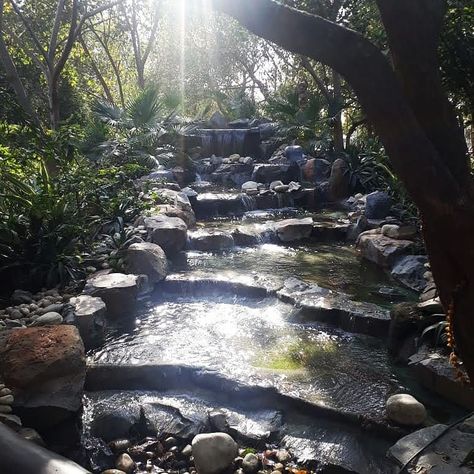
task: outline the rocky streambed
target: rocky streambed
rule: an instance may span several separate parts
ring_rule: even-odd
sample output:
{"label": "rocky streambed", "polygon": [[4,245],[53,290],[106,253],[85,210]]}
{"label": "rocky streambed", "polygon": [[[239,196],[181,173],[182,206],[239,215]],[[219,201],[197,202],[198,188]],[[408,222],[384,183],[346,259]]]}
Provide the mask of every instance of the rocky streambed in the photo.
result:
{"label": "rocky streambed", "polygon": [[[149,177],[145,199],[156,199],[161,203],[134,223],[137,235],[122,259],[122,268],[111,270],[108,264],[90,275],[82,295],[73,297],[22,294],[27,300],[0,313],[1,326],[7,327],[1,339],[2,371],[17,396],[13,410],[48,436],[55,425],[70,425],[82,403],[78,461],[94,472],[151,472],[171,474],[214,474],[212,467],[204,468],[194,441],[202,433],[225,433],[233,438],[202,449],[217,467],[221,448],[228,441],[234,451],[224,456],[228,472],[251,474],[259,472],[297,474],[303,469],[320,472],[390,473],[395,465],[385,454],[396,441],[425,423],[448,422],[461,412],[416,383],[408,369],[395,365],[387,350],[387,337],[405,348],[406,320],[394,328],[390,310],[399,302],[414,304],[422,287],[426,296],[419,311],[440,311],[424,256],[417,254],[416,232],[388,214],[385,197],[356,196],[337,208],[315,209],[316,191],[296,183],[242,186],[242,191],[208,189],[202,182],[184,190]],[[408,397],[390,398],[397,393],[413,393],[422,404]],[[279,166],[256,172],[261,177]]]}

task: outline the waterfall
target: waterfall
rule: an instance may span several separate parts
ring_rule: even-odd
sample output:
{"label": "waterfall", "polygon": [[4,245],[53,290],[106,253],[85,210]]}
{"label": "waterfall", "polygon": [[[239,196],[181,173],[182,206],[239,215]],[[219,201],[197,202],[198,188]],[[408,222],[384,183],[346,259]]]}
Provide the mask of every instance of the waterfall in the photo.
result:
{"label": "waterfall", "polygon": [[241,194],[241,201],[244,208],[246,212],[255,210],[256,206],[256,201],[255,197],[247,195],[248,194]]}
{"label": "waterfall", "polygon": [[242,156],[249,156],[258,157],[260,152],[260,133],[259,129],[201,129],[200,132],[202,140],[202,156],[209,156],[213,155],[226,157],[236,153]]}

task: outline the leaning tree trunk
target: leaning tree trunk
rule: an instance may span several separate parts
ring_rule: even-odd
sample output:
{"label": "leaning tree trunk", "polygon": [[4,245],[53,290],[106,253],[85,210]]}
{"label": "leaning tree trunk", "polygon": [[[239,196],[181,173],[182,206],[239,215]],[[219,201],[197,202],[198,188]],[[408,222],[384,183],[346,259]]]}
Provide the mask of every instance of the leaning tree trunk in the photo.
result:
{"label": "leaning tree trunk", "polygon": [[465,145],[460,139],[462,135],[440,83],[436,51],[442,16],[443,1],[436,0],[378,0],[394,59],[395,71],[380,50],[359,34],[315,15],[304,13],[269,0],[213,0],[214,7],[232,16],[254,33],[292,52],[304,55],[329,66],[342,75],[355,91],[370,123],[374,126],[383,143],[396,172],[402,180],[421,212],[425,239],[434,277],[446,312],[452,316],[455,342],[471,380],[474,381],[474,248],[472,241],[474,230],[474,194]]}

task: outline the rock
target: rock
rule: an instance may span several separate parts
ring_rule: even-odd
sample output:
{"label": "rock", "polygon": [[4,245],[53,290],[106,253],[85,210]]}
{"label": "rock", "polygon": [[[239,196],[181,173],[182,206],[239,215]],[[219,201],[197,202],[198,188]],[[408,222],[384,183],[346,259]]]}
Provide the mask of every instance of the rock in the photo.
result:
{"label": "rock", "polygon": [[424,313],[433,314],[442,314],[444,311],[444,309],[439,298],[440,297],[437,297],[432,299],[424,301],[418,304],[418,308],[424,312]]}
{"label": "rock", "polygon": [[391,210],[392,202],[390,198],[386,192],[377,191],[370,194],[366,196],[366,203],[365,214],[368,219],[382,219],[389,215]]}
{"label": "rock", "polygon": [[0,414],[8,414],[12,413],[12,407],[9,405],[0,405]]}
{"label": "rock", "polygon": [[227,414],[220,410],[214,410],[209,413],[209,420],[211,427],[215,430],[219,432],[228,432],[229,426],[227,419]]}
{"label": "rock", "polygon": [[129,454],[125,453],[122,453],[118,458],[116,462],[116,468],[128,474],[132,473],[135,467],[135,464]]}
{"label": "rock", "polygon": [[236,229],[232,231],[232,235],[234,242],[236,246],[245,247],[249,247],[259,245],[262,241],[262,237],[260,233],[256,230],[252,228],[245,226],[240,226],[236,228]]}
{"label": "rock", "polygon": [[303,160],[304,160],[304,152],[302,147],[297,145],[290,145],[292,146],[287,146],[284,151],[284,154],[289,161],[292,162],[299,162]]}
{"label": "rock", "polygon": [[87,295],[79,295],[81,296],[71,298],[69,302],[74,308],[74,323],[78,328],[81,335],[82,339],[86,341],[90,339],[98,329],[103,327],[105,323],[106,311],[106,305],[101,298]]}
{"label": "rock", "polygon": [[186,458],[190,458],[192,455],[192,446],[188,444],[188,445],[185,446],[181,452],[182,456],[183,456]]}
{"label": "rock", "polygon": [[416,237],[417,231],[416,227],[412,226],[400,226],[393,224],[385,224],[382,228],[382,234],[386,236],[394,239],[405,240],[410,240]]}
{"label": "rock", "polygon": [[165,254],[161,247],[153,243],[145,242],[133,244],[127,249],[125,258],[127,272],[140,275],[144,274],[148,276],[150,283],[156,283],[165,279],[168,271],[168,262]]}
{"label": "rock", "polygon": [[13,403],[14,399],[15,398],[11,395],[5,395],[1,397],[0,398],[0,405],[10,405]]}
{"label": "rock", "polygon": [[412,396],[407,394],[392,395],[387,401],[386,408],[387,417],[392,421],[398,424],[408,426],[419,426],[427,419],[427,413],[425,407]]}
{"label": "rock", "polygon": [[5,413],[0,413],[0,424],[3,424],[8,427],[16,431],[23,426],[20,418],[18,416],[10,414]]}
{"label": "rock", "polygon": [[249,195],[255,195],[259,194],[258,183],[254,181],[248,181],[243,184],[241,188],[242,192],[243,192]]}
{"label": "rock", "polygon": [[109,447],[111,448],[114,453],[120,454],[127,451],[132,445],[132,442],[128,439],[118,439],[109,443]]}
{"label": "rock", "polygon": [[340,158],[335,160],[332,166],[329,181],[328,196],[331,201],[336,201],[345,198],[350,195],[351,186],[350,182],[351,182],[348,166],[345,160]]}
{"label": "rock", "polygon": [[144,224],[148,232],[149,240],[153,243],[159,245],[167,255],[174,255],[185,248],[187,239],[187,227],[185,223],[182,219],[175,217],[162,216],[158,216],[148,217],[144,218]]}
{"label": "rock", "polygon": [[63,318],[60,313],[53,312],[49,312],[36,318],[31,324],[31,326],[43,326],[58,325],[62,324],[63,320]]}
{"label": "rock", "polygon": [[428,260],[426,256],[406,256],[397,261],[393,268],[391,273],[393,277],[409,288],[419,292],[423,291],[427,284],[427,281],[424,276],[425,272],[425,268],[424,265]]}
{"label": "rock", "polygon": [[279,185],[274,187],[274,191],[278,193],[285,193],[289,191],[290,187],[289,185]]}
{"label": "rock", "polygon": [[175,217],[183,220],[188,228],[193,228],[196,224],[196,217],[192,209],[184,209],[180,207],[172,205],[166,204],[154,206],[151,212],[152,215],[161,215],[169,217]]}
{"label": "rock", "polygon": [[234,247],[234,240],[232,236],[224,232],[218,231],[199,231],[190,235],[190,244],[193,249],[200,251],[208,252],[217,251],[222,251],[230,249]]}
{"label": "rock", "polygon": [[291,458],[291,457],[288,451],[284,449],[281,449],[277,451],[276,456],[277,460],[281,463],[287,463]]}
{"label": "rock", "polygon": [[15,290],[10,298],[12,303],[16,305],[22,304],[26,303],[27,304],[33,303],[33,295],[31,292],[22,290]]}
{"label": "rock", "polygon": [[13,320],[18,320],[22,318],[23,316],[22,312],[20,310],[16,309],[12,309],[10,312],[10,318]]}
{"label": "rock", "polygon": [[289,165],[281,164],[257,164],[254,169],[252,176],[252,180],[257,182],[266,183],[270,183],[274,181],[278,181],[287,182],[291,181],[292,177]]}
{"label": "rock", "polygon": [[281,186],[285,185],[284,184],[283,182],[278,180],[279,181],[274,181],[270,183],[269,188],[271,191],[275,191],[276,187]]}
{"label": "rock", "polygon": [[192,449],[196,467],[199,474],[218,474],[230,468],[234,459],[238,454],[238,447],[232,437],[224,433],[210,433],[197,435],[192,442]]}
{"label": "rock", "polygon": [[61,314],[64,308],[64,304],[60,303],[62,304],[52,304],[40,309],[38,312],[40,314],[45,314],[51,312],[53,312]]}
{"label": "rock", "polygon": [[3,376],[5,383],[15,392],[15,407],[28,409],[34,418],[35,425],[30,423],[32,427],[37,428],[36,424],[50,426],[70,415],[77,412],[81,407],[86,368],[84,346],[77,329],[73,326],[62,325],[58,326],[29,328],[19,331],[9,331],[0,337],[0,372]]}
{"label": "rock", "polygon": [[363,257],[385,268],[390,268],[395,264],[397,260],[405,254],[411,251],[414,245],[412,241],[392,239],[381,234],[379,228],[374,231],[368,231],[361,233],[356,244],[361,251]]}
{"label": "rock", "polygon": [[260,462],[258,456],[252,453],[248,453],[244,458],[242,462],[242,468],[245,473],[249,474],[253,474],[257,472],[259,468]]}
{"label": "rock", "polygon": [[331,163],[324,159],[320,159],[310,158],[304,165],[302,169],[302,173],[305,180],[314,183],[319,183],[328,179],[330,175],[331,171]]}
{"label": "rock", "polygon": [[101,474],[127,474],[127,473],[121,470],[117,469],[108,469],[104,471],[103,470]]}
{"label": "rock", "polygon": [[146,178],[148,180],[158,181],[165,182],[174,182],[175,178],[174,173],[170,170],[158,170],[150,173]]}
{"label": "rock", "polygon": [[281,242],[291,242],[305,239],[309,238],[312,232],[313,226],[313,218],[305,218],[303,219],[290,219],[282,221],[275,223],[274,227],[277,235]]}
{"label": "rock", "polygon": [[139,291],[138,284],[138,277],[135,275],[127,275],[120,273],[114,273],[102,274],[99,272],[87,280],[84,290],[84,294],[101,298],[107,306],[107,315],[113,318],[124,316],[131,318],[135,317],[134,313],[137,296]]}

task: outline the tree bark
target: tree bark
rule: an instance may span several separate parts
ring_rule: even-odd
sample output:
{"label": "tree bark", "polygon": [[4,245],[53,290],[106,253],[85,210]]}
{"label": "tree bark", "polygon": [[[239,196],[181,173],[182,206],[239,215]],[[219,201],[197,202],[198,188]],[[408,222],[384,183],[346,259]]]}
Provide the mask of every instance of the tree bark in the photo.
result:
{"label": "tree bark", "polygon": [[[474,304],[474,247],[471,242],[474,229],[474,202],[471,191],[472,183],[466,161],[466,152],[459,144],[459,127],[453,125],[445,95],[438,85],[437,75],[436,46],[440,12],[434,7],[442,0],[378,0],[390,41],[394,48],[396,74],[381,51],[359,34],[317,16],[304,13],[269,0],[213,0],[214,7],[232,16],[254,33],[290,51],[307,56],[329,66],[341,74],[354,89],[368,118],[380,137],[396,171],[419,208],[422,216],[425,239],[434,277],[445,309],[455,305],[454,330],[456,343],[470,377],[474,382],[474,319],[471,315]],[[405,34],[417,58],[425,53],[428,57],[418,66],[412,64],[403,45]],[[440,113],[436,118],[429,117],[419,109],[428,100],[424,94],[431,95],[438,109],[429,108],[432,114]],[[415,97],[422,84],[432,84],[436,92],[422,92],[422,100]],[[411,14],[406,28],[405,18],[397,7],[399,3]],[[440,132],[447,143],[443,144],[435,131]],[[436,76],[423,79],[423,74]],[[436,21],[436,25],[426,25],[432,21]],[[426,9],[427,16],[420,15]],[[419,35],[412,32],[421,29]]]}

